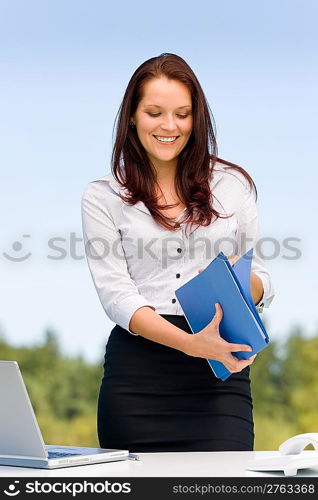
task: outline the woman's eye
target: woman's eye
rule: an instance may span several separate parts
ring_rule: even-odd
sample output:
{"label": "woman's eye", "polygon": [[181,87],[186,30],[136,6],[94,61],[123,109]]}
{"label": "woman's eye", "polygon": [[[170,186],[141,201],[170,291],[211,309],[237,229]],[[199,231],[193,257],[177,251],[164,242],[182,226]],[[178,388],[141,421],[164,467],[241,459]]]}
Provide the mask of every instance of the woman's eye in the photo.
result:
{"label": "woman's eye", "polygon": [[[156,117],[160,116],[161,113],[157,112],[159,113],[154,113],[148,112],[148,115],[152,117]],[[178,114],[177,117],[183,119],[187,118],[190,115],[188,114],[183,115],[179,114]]]}

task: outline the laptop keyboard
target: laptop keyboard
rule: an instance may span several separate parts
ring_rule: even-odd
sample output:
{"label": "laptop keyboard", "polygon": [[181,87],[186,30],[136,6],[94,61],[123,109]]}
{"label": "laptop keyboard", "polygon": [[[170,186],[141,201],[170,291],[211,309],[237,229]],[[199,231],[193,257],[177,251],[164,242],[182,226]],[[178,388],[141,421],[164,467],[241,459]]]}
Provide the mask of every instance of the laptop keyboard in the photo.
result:
{"label": "laptop keyboard", "polygon": [[73,456],[81,456],[77,453],[61,452],[55,452],[49,451],[48,453],[48,457],[49,459],[54,458],[66,457]]}

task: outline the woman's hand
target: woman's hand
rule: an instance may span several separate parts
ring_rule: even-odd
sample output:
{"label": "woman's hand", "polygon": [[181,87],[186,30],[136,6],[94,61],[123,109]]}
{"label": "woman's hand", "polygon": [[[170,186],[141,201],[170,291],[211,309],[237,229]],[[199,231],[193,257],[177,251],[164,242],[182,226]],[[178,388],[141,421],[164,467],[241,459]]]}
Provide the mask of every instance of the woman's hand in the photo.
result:
{"label": "woman's hand", "polygon": [[226,341],[220,336],[219,329],[219,325],[223,317],[223,311],[219,303],[215,304],[216,312],[212,320],[204,329],[190,337],[186,354],[196,357],[199,357],[216,360],[222,362],[227,369],[232,373],[239,372],[247,366],[252,364],[256,356],[256,354],[247,360],[240,360],[231,354],[233,352],[244,351],[251,352],[252,350],[251,346],[247,345],[230,343]]}

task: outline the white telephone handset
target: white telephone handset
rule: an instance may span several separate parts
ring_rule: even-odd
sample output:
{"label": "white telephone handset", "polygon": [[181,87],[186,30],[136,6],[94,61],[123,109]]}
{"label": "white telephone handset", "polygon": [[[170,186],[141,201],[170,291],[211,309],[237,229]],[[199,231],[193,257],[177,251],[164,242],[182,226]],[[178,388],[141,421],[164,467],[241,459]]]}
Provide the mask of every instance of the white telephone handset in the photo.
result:
{"label": "white telephone handset", "polygon": [[283,454],[287,455],[294,454],[298,454],[304,450],[307,445],[312,444],[315,450],[318,450],[318,433],[303,433],[305,434],[300,434],[288,439],[282,443],[279,447],[279,451]]}
{"label": "white telephone handset", "polygon": [[[261,458],[256,458],[249,461],[245,469],[257,471],[274,471],[283,470],[286,476],[292,476],[296,475],[298,469],[311,468],[318,468],[318,433],[304,433],[292,437],[283,442],[279,447],[279,452],[274,452],[273,456],[265,456]],[[308,444],[313,444],[314,450],[303,450]]]}

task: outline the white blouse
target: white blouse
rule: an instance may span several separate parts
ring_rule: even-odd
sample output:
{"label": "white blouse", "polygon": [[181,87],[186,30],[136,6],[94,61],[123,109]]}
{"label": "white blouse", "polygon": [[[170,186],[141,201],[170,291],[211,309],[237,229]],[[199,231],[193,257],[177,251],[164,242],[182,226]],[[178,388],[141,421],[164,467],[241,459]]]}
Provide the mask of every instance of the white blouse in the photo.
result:
{"label": "white blouse", "polygon": [[[242,174],[218,162],[215,166],[211,186],[214,207],[223,215],[230,215],[230,218],[219,218],[208,226],[193,226],[190,234],[184,223],[177,231],[169,231],[155,222],[145,204],[141,200],[132,206],[122,201],[118,193],[127,194],[111,173],[89,183],[82,197],[82,221],[86,258],[101,303],[110,320],[132,333],[129,329],[130,320],[136,310],[143,306],[149,306],[159,314],[184,315],[175,295],[175,290],[196,275],[199,269],[205,268],[221,251],[229,257],[233,255],[244,255],[250,248],[254,248],[252,270],[262,281],[264,293],[259,305],[261,309],[269,306],[274,296],[274,291],[269,274],[257,246],[259,238],[257,212],[254,193],[250,188],[246,179]],[[181,213],[177,219],[181,223],[185,213]]]}

